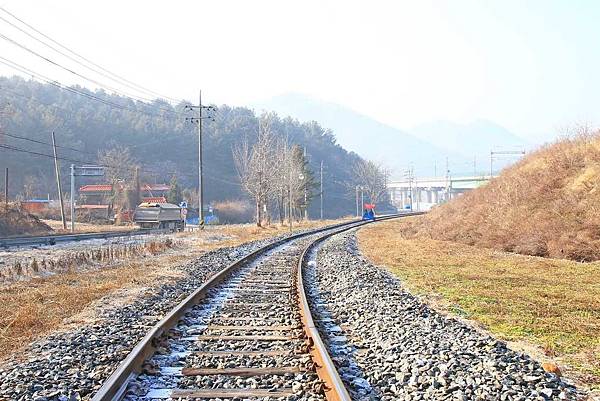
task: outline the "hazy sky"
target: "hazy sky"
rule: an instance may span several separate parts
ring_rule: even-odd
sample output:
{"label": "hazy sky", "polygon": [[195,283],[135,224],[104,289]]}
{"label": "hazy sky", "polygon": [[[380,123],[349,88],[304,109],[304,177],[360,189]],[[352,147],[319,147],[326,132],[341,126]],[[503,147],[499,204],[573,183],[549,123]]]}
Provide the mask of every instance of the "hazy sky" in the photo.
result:
{"label": "hazy sky", "polygon": [[[205,101],[244,105],[286,92],[299,92],[344,105],[400,128],[408,128],[423,122],[440,119],[461,122],[482,118],[494,121],[522,136],[532,138],[553,134],[560,127],[578,122],[600,123],[600,1],[579,1],[506,1],[423,1],[246,1],[62,1],[0,0],[0,5],[48,35],[105,67],[144,86],[173,97],[195,99],[201,87]],[[27,53],[0,39],[0,55],[63,82],[91,85]],[[82,73],[87,71],[44,48],[0,21],[0,32]],[[0,66],[0,74],[13,73],[6,67]]]}

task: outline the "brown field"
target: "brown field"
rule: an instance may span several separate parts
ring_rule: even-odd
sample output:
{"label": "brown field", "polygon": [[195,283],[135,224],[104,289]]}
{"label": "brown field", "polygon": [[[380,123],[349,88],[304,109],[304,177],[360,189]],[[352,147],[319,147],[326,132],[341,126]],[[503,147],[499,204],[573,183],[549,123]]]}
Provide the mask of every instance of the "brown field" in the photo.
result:
{"label": "brown field", "polygon": [[[201,233],[191,232],[178,234],[177,238],[186,242],[187,246],[148,258],[127,260],[112,264],[107,267],[70,272],[44,278],[37,278],[24,282],[19,282],[0,287],[0,360],[9,357],[32,341],[43,336],[71,325],[94,319],[93,307],[104,297],[110,295],[110,304],[126,302],[127,298],[139,294],[142,290],[177,278],[181,274],[177,267],[211,249],[227,246],[234,246],[248,241],[267,238],[288,232],[289,228],[285,226],[273,225],[263,229],[252,225],[213,226]],[[309,228],[333,223],[336,221],[309,221],[293,225],[295,230]]]}
{"label": "brown field", "polygon": [[512,345],[526,349],[540,360],[557,362],[567,375],[592,388],[600,388],[600,262],[588,263],[520,255],[445,241],[408,238],[403,234],[407,222],[393,221],[369,226],[359,231],[360,250],[376,264],[385,266],[401,278],[409,290],[423,296],[435,307],[456,316],[470,320],[500,338],[519,343]]}

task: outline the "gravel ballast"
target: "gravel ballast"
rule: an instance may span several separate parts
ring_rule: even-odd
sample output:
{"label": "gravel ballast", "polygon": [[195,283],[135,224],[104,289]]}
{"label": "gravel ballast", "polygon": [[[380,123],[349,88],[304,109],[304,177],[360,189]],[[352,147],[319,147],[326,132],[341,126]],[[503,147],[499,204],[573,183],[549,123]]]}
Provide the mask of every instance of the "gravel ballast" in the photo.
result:
{"label": "gravel ballast", "polygon": [[408,400],[573,400],[582,395],[575,388],[553,374],[545,372],[539,363],[524,354],[508,349],[506,344],[455,319],[436,312],[405,290],[398,279],[389,272],[373,265],[359,254],[354,233],[346,233],[334,237],[323,244],[318,253],[316,264],[308,264],[306,275],[314,296],[320,297],[312,304],[316,314],[326,317],[320,327],[330,332],[333,326],[336,330],[324,336],[342,377],[351,391],[354,399]]}
{"label": "gravel ballast", "polygon": [[169,311],[187,295],[202,284],[213,274],[239,258],[257,249],[287,236],[285,235],[266,240],[256,241],[233,248],[223,248],[208,252],[182,267],[186,276],[175,283],[159,285],[127,305],[102,312],[96,322],[76,329],[49,336],[33,344],[16,358],[6,361],[0,369],[0,400],[33,400],[42,401],[90,399],[104,381],[127,355],[139,340]]}

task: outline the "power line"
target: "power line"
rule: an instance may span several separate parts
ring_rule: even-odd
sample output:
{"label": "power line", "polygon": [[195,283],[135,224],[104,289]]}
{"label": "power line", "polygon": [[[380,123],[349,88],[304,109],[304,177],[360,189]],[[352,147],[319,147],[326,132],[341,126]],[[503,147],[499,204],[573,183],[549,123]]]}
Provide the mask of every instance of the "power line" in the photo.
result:
{"label": "power line", "polygon": [[[15,96],[19,97],[28,101],[32,101],[46,107],[52,108],[56,110],[61,110],[68,114],[68,116],[60,116],[65,118],[65,120],[73,120],[73,114],[74,110],[68,109],[64,107],[59,106],[55,104],[49,104],[42,101],[31,96],[27,96],[23,94],[19,93],[11,88],[4,86],[0,86],[0,89],[4,92],[8,92]],[[126,145],[130,148],[136,148],[150,145],[158,143],[164,140],[164,138],[160,138],[159,140],[155,141],[148,142],[140,144],[130,145]],[[94,116],[86,116],[87,120],[92,120],[104,123],[106,121]],[[164,119],[162,116],[156,117],[158,118]]]}
{"label": "power line", "polygon": [[38,42],[46,46],[54,51],[70,60],[91,71],[102,76],[136,91],[145,92],[145,90],[141,91],[134,86],[113,78],[109,75],[97,69],[91,67],[62,51],[38,38],[33,35],[20,27],[1,16],[0,15],[0,20],[3,21],[24,34]]}
{"label": "power line", "polygon": [[[0,143],[0,148],[26,153],[34,155],[46,157],[54,159],[54,156],[52,155],[20,148],[11,145],[1,144]],[[62,157],[57,157],[57,159],[67,161],[76,162],[74,163],[91,164],[96,164],[80,160]],[[101,166],[104,167],[111,167],[109,166]]]}
{"label": "power line", "polygon": [[[138,113],[159,118],[164,118],[164,116],[135,109],[115,103],[86,92],[78,90],[74,88],[66,86],[57,81],[47,77],[19,64],[0,56],[0,63],[10,67],[27,75],[30,75],[35,78],[40,79],[46,83],[52,85],[61,89],[99,102],[114,108],[122,110],[126,110],[134,113]],[[176,114],[178,112],[170,111],[171,114]]]}
{"label": "power line", "polygon": [[[4,131],[5,132],[0,132],[0,135],[14,138],[40,144],[50,146],[54,146],[50,143],[30,138],[20,136],[8,133]],[[56,145],[57,148],[60,148],[69,150],[81,153],[93,155],[96,155],[96,153],[86,151],[79,149],[68,147],[66,146]]]}
{"label": "power line", "polygon": [[[44,153],[21,148],[12,145],[0,144],[0,149],[4,149],[48,158],[54,159],[54,155]],[[99,164],[96,162],[70,158],[68,157],[57,157],[58,160],[68,161],[74,163],[78,163],[86,165],[93,165],[101,167],[118,169],[123,167],[122,166],[118,166],[106,164]],[[144,168],[140,168],[141,171],[151,174],[162,175],[160,174],[184,176],[191,178],[196,178],[196,175],[182,172],[164,171],[158,171]],[[242,184],[237,183],[213,176],[209,176],[211,180],[238,186]]]}
{"label": "power line", "polygon": [[[62,110],[71,116],[65,119],[73,119],[72,114],[73,111],[53,104],[49,104],[42,102],[34,97],[26,96],[4,86],[0,86],[3,91],[9,92],[16,96],[20,97],[29,101],[33,101],[39,104],[49,107],[57,109]],[[130,149],[138,149],[142,147],[154,145],[158,143],[163,143],[165,140],[164,136],[151,141],[147,141],[143,143],[135,144],[129,144],[123,145]],[[51,146],[51,144],[32,140],[29,138],[17,136],[15,134],[7,135],[19,139],[21,139],[39,143]],[[95,153],[83,151],[83,150],[73,148],[65,147],[57,145],[59,147],[70,150],[95,155]],[[91,118],[95,120],[101,122],[105,121],[94,117],[87,117],[88,119]],[[177,139],[172,137],[168,139]]]}
{"label": "power line", "polygon": [[[119,90],[77,72],[39,53],[16,41],[12,39],[1,33],[0,34],[0,38],[1,38],[38,57],[45,61],[70,73],[85,80],[89,81],[103,88],[126,97],[128,97],[139,101],[146,102],[150,102],[154,100],[152,99],[138,97],[129,93],[120,91]],[[165,109],[160,108],[158,109],[168,112],[172,112],[172,111]]]}
{"label": "power line", "polygon": [[145,92],[164,99],[170,100],[176,103],[180,101],[179,100],[166,96],[146,88],[127,79],[122,77],[95,63],[71,49],[60,43],[19,18],[1,6],[0,10],[9,15],[22,24],[76,57],[105,72],[116,78],[111,78],[106,75],[99,72],[67,55],[41,40],[35,37],[3,18],[2,20],[41,43],[51,48],[60,54],[97,73],[131,88],[139,88],[136,90]]}

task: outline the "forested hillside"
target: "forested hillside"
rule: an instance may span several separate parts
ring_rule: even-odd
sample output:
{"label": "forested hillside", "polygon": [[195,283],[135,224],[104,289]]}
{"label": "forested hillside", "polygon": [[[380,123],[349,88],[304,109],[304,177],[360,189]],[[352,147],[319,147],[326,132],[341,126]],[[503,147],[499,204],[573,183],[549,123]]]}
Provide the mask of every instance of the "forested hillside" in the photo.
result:
{"label": "forested hillside", "polygon": [[[10,195],[27,197],[56,196],[55,183],[51,148],[51,132],[55,131],[61,165],[63,191],[68,192],[68,170],[70,164],[97,163],[99,154],[116,147],[128,148],[135,163],[140,166],[141,179],[148,182],[169,182],[174,175],[182,187],[193,189],[197,184],[197,127],[185,119],[194,116],[193,112],[185,110],[186,103],[182,103],[174,107],[164,101],[156,101],[150,105],[100,91],[93,92],[80,88],[88,97],[54,86],[21,79],[2,77],[0,81],[0,122],[4,135],[0,135],[0,168],[8,167],[10,171]],[[334,134],[314,122],[303,123],[293,119],[276,117],[273,126],[275,135],[286,138],[290,144],[305,146],[310,169],[318,182],[319,164],[324,161],[325,218],[354,213],[355,204],[349,189],[352,185],[351,166],[361,158],[337,145]],[[258,118],[251,109],[219,105],[212,120],[204,120],[204,161],[205,195],[208,202],[244,198],[232,157],[232,146],[245,138],[252,142],[258,131]],[[310,216],[318,216],[318,201],[313,201],[309,208]]]}

